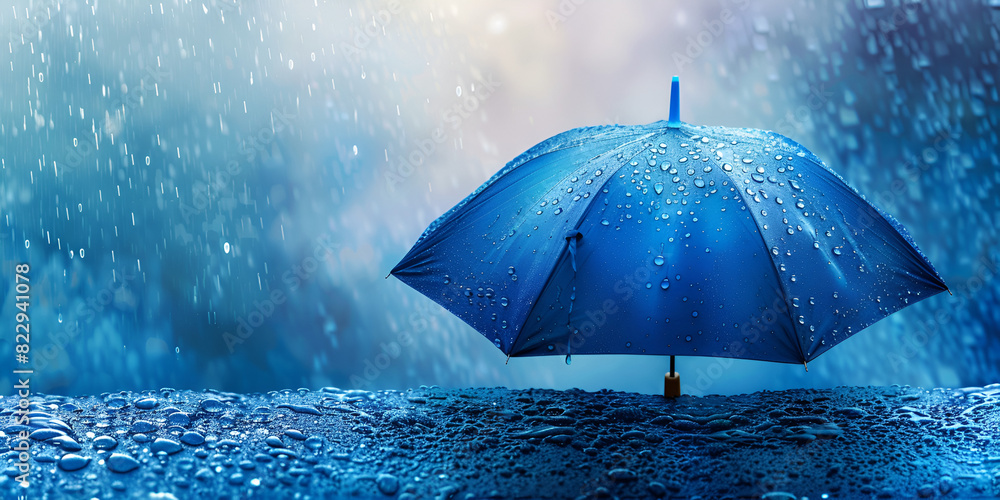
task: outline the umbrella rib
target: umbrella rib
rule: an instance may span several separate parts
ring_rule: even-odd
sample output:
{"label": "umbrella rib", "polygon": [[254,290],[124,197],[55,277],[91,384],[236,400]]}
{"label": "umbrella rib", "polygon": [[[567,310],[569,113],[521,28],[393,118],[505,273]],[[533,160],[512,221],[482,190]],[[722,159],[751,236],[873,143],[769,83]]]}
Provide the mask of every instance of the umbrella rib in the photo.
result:
{"label": "umbrella rib", "polygon": [[[746,201],[746,196],[741,194],[740,199],[747,210],[756,228],[762,244],[764,253],[774,273],[779,289],[786,304],[785,311],[792,328],[793,334],[798,351],[800,355],[800,360],[804,363],[808,361],[802,348],[801,341],[796,324],[791,313],[791,309],[788,305],[789,294],[785,286],[780,277],[781,276],[772,258],[770,258],[767,248],[767,242],[764,238],[760,225],[755,216],[754,212]],[[711,161],[722,171],[724,175],[730,179],[734,186],[738,186],[739,184],[734,176],[726,171],[716,159],[710,158]],[[762,146],[762,144],[757,144],[757,146]]]}
{"label": "umbrella rib", "polygon": [[[517,334],[510,345],[510,351],[507,352],[508,356],[518,356],[513,351],[519,340],[523,334],[526,326],[531,316],[530,312],[537,305],[537,301],[531,308],[525,316],[524,322],[520,326]],[[641,151],[623,161],[614,172],[609,172],[603,183],[594,187],[597,193],[613,179],[615,174],[629,162],[641,153]],[[554,259],[554,263],[543,283],[549,283],[557,270],[561,259],[565,251],[565,249],[559,253],[559,257]],[[595,203],[591,203],[586,206],[581,215],[573,225],[573,229],[578,230],[579,223],[586,219]],[[634,140],[627,143],[622,144],[610,151],[621,149],[625,145],[637,142]],[[657,134],[654,132],[645,134],[644,139]],[[545,289],[545,284],[539,292],[539,298]],[[569,244],[567,240],[567,249]]]}

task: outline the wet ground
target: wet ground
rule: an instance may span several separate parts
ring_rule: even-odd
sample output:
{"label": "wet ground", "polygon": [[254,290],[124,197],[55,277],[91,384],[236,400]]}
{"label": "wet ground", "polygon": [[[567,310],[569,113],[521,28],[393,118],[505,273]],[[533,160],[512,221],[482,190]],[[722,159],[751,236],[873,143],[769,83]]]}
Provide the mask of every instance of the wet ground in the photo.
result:
{"label": "wet ground", "polygon": [[[30,427],[15,424],[12,413],[18,401],[0,398],[4,474],[0,474],[0,490],[5,498],[148,498],[513,498],[517,497],[612,498],[992,498],[1000,495],[1000,384],[981,388],[927,390],[908,387],[861,387],[757,393],[730,397],[683,397],[673,401],[634,393],[534,390],[425,388],[373,393],[333,389],[289,391],[247,395],[165,390],[74,398],[51,396],[32,399]],[[30,478],[27,490],[17,480],[18,434],[30,433]]]}

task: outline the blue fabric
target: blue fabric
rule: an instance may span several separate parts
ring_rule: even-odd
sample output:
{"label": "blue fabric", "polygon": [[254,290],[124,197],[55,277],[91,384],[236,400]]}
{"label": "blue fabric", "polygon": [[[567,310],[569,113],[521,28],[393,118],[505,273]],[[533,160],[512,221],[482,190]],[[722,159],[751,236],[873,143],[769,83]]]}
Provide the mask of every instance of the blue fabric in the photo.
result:
{"label": "blue fabric", "polygon": [[895,220],[875,208],[805,148],[785,137],[766,131],[693,126],[682,122],[676,128],[663,121],[641,126],[610,126],[575,129],[549,139],[516,158],[480,188],[432,224],[391,273],[451,311],[511,356],[558,354],[632,354],[723,356],[794,363],[806,362],[891,313],[947,289],[941,278]]}

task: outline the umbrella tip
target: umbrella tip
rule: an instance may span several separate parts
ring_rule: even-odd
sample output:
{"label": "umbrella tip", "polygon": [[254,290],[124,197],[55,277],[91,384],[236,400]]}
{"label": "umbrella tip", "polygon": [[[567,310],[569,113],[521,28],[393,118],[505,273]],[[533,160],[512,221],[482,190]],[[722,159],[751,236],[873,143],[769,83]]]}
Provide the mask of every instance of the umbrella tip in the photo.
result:
{"label": "umbrella tip", "polygon": [[668,126],[675,127],[679,127],[680,123],[679,112],[679,76],[673,76],[671,83],[670,108],[669,111]]}

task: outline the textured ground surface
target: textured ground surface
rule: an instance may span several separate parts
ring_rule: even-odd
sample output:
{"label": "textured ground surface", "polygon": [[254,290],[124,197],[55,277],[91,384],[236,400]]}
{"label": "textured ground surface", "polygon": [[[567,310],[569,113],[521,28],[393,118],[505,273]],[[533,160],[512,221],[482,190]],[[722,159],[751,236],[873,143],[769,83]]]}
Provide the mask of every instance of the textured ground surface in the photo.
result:
{"label": "textured ground surface", "polygon": [[[409,498],[613,497],[720,498],[995,498],[1000,491],[1000,385],[956,390],[887,387],[767,392],[730,397],[683,397],[671,402],[660,397],[614,392],[484,389],[447,390],[428,387],[404,392],[292,391],[245,395],[167,390],[73,398],[49,396],[34,399],[29,428],[13,424],[14,398],[0,399],[4,475],[0,473],[0,491],[6,499],[27,493],[27,498],[329,498],[352,497]],[[31,432],[30,486],[25,490],[16,480],[16,434]]]}

